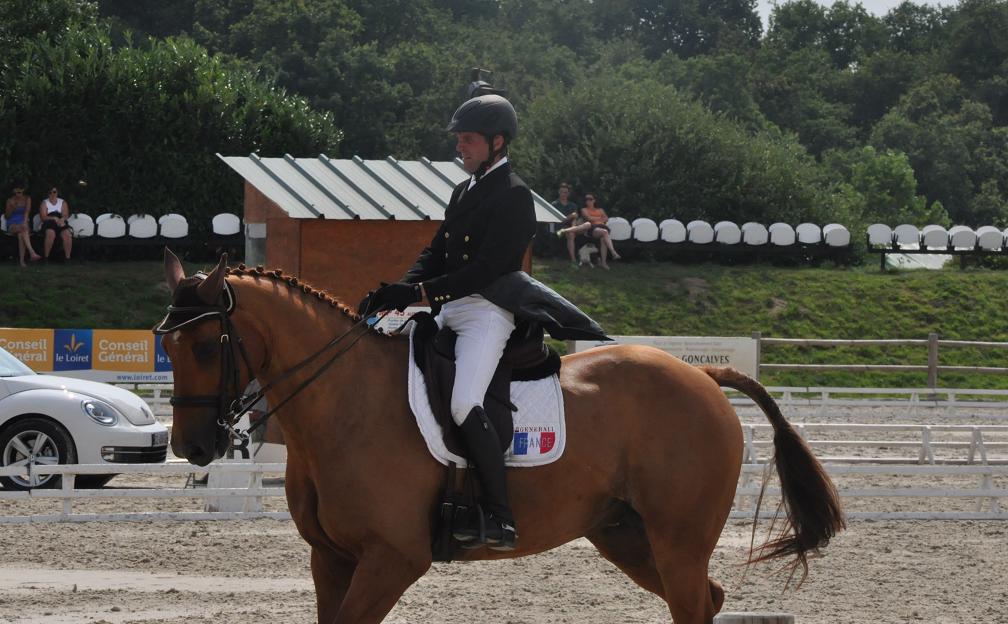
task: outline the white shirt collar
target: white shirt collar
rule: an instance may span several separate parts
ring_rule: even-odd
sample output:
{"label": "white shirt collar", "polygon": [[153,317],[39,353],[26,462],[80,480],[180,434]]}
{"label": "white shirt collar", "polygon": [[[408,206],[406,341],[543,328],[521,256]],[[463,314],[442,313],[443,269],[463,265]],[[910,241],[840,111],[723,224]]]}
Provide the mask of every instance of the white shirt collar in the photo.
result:
{"label": "white shirt collar", "polygon": [[[502,166],[508,162],[508,158],[505,156],[498,161],[490,167],[484,172],[483,177],[484,177],[492,171]],[[471,189],[477,182],[475,174],[470,178],[469,186],[468,184],[467,190]]]}

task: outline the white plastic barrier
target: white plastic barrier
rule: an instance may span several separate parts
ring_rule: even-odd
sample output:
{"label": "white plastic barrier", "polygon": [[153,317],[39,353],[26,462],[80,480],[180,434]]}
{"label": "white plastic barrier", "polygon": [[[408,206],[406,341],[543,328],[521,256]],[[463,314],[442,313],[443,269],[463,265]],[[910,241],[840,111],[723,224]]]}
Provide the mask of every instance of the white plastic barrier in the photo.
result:
{"label": "white plastic barrier", "polygon": [[814,245],[822,242],[822,233],[821,229],[817,224],[809,223],[802,223],[795,228],[796,236],[799,243],[804,244],[810,244]]}
{"label": "white plastic barrier", "polygon": [[632,221],[631,226],[633,239],[640,242],[648,242],[657,241],[659,234],[659,227],[654,221],[648,218],[637,218]]}
{"label": "white plastic barrier", "polygon": [[708,244],[714,241],[714,231],[712,227],[708,222],[701,220],[695,220],[688,223],[686,227],[689,241],[698,244]]}
{"label": "white plastic barrier", "polygon": [[958,225],[953,226],[949,229],[950,243],[953,248],[961,250],[975,249],[977,242],[977,233],[967,226]]}
{"label": "white plastic barrier", "polygon": [[609,227],[611,240],[616,241],[622,241],[629,240],[632,235],[632,228],[629,222],[625,219],[621,217],[611,217],[606,224]]}
{"label": "white plastic barrier", "polygon": [[921,232],[914,224],[900,224],[894,230],[894,238],[896,243],[900,248],[913,249],[919,248],[921,243]]}
{"label": "white plastic barrier", "polygon": [[874,246],[879,246],[888,247],[892,245],[893,241],[893,230],[886,224],[877,223],[869,226],[867,230],[868,240],[869,245]]}
{"label": "white plastic barrier", "polygon": [[737,244],[741,241],[741,228],[733,222],[729,221],[720,221],[714,225],[715,241],[722,244],[728,244],[732,245]]}
{"label": "white plastic barrier", "polygon": [[661,240],[670,243],[681,243],[687,241],[687,233],[685,225],[680,221],[676,219],[666,219],[659,224],[660,236]]}
{"label": "white plastic barrier", "polygon": [[762,224],[754,222],[748,222],[741,225],[741,230],[743,242],[748,245],[765,245],[769,240],[769,236],[768,229]]}
{"label": "white plastic barrier", "polygon": [[989,251],[1000,251],[1004,246],[1004,234],[998,228],[991,226],[982,226],[976,230],[978,245],[982,250]]}
{"label": "white plastic barrier", "polygon": [[796,233],[793,227],[788,224],[779,222],[771,225],[768,229],[771,244],[779,246],[790,246],[795,244],[796,240]]}
{"label": "white plastic barrier", "polygon": [[171,214],[160,217],[159,221],[160,233],[162,237],[174,239],[185,238],[188,234],[188,222],[182,215],[176,214]]}
{"label": "white plastic barrier", "polygon": [[849,246],[851,238],[849,230],[841,224],[832,223],[825,225],[822,230],[823,239],[827,246],[834,247],[844,247]]}
{"label": "white plastic barrier", "polygon": [[126,223],[122,217],[118,215],[111,215],[109,217],[96,222],[97,230],[97,236],[101,238],[121,238],[125,236],[126,232]]}
{"label": "white plastic barrier", "polygon": [[84,213],[74,213],[68,218],[67,223],[76,237],[83,238],[93,236],[95,232],[95,224],[91,217]]}
{"label": "white plastic barrier", "polygon": [[237,215],[229,213],[219,213],[212,218],[212,231],[214,235],[223,236],[231,236],[240,233],[241,229],[241,224],[240,219]]}
{"label": "white plastic barrier", "polygon": [[947,229],[942,226],[933,224],[929,224],[922,228],[922,244],[924,248],[938,250],[943,250],[948,248],[949,244],[949,233]]}
{"label": "white plastic barrier", "polygon": [[152,238],[157,235],[158,227],[157,221],[150,215],[144,214],[142,215],[133,215],[128,218],[128,233],[131,238],[146,239]]}

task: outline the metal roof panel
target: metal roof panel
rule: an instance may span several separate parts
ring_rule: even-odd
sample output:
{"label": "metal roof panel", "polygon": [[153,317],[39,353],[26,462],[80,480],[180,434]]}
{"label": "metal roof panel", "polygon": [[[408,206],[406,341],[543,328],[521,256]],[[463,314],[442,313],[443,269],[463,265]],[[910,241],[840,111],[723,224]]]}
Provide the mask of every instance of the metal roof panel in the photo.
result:
{"label": "metal roof panel", "polygon": [[[418,161],[398,161],[390,157],[384,160],[332,159],[320,154],[317,158],[260,158],[254,154],[247,157],[217,155],[221,159],[267,197],[294,218],[313,218],[319,216],[332,219],[345,219],[349,218],[414,220],[425,219],[441,220],[454,186],[469,177],[458,160],[433,162],[425,158]],[[533,192],[537,221],[551,223],[561,221],[563,216],[541,197]]]}

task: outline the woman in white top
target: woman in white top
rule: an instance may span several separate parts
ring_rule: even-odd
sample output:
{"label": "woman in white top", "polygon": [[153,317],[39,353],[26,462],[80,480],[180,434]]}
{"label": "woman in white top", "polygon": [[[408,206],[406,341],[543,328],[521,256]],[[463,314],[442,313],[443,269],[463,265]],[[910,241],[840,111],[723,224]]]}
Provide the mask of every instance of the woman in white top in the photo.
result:
{"label": "woman in white top", "polygon": [[58,190],[54,187],[49,190],[48,197],[41,203],[39,212],[42,220],[42,231],[44,235],[44,257],[48,259],[57,235],[61,236],[65,258],[69,261],[72,245],[72,233],[67,221],[69,217],[69,203],[58,196]]}

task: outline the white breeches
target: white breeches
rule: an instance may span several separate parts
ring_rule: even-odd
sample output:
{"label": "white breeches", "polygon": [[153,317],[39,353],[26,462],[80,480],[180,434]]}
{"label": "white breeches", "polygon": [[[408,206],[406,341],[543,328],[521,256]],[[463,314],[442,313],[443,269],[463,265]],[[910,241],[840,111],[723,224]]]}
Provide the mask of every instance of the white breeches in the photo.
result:
{"label": "white breeches", "polygon": [[444,305],[436,318],[439,327],[448,326],[458,334],[455,348],[456,372],[451,401],[451,410],[454,421],[460,426],[474,406],[482,406],[487,389],[497,367],[507,341],[515,327],[513,313],[505,310],[478,295],[471,295]]}

